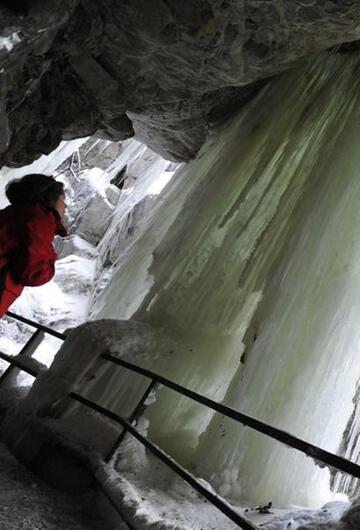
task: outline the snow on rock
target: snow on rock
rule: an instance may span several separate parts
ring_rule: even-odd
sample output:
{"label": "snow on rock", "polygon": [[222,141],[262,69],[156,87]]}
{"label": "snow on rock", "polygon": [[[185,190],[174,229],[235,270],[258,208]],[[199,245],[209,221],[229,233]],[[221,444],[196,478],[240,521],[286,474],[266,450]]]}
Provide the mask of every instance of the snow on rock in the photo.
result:
{"label": "snow on rock", "polygon": [[344,514],[350,508],[350,502],[345,502],[338,501],[325,504],[320,510],[309,510],[299,509],[295,511],[289,512],[279,517],[277,517],[272,521],[261,526],[266,530],[322,530],[339,529],[347,530],[346,526],[342,525],[341,519]]}
{"label": "snow on rock", "polygon": [[91,259],[72,254],[57,261],[56,268],[56,283],[61,286],[63,292],[69,294],[86,296],[87,299],[92,287],[92,285],[95,273],[95,262],[93,258]]}
{"label": "snow on rock", "polygon": [[42,437],[38,438],[38,418],[51,417],[63,406],[63,401],[68,402],[68,395],[86,375],[98,357],[104,350],[103,346],[98,340],[101,323],[83,324],[69,333],[68,337],[55,357],[48,370],[41,373],[35,380],[26,398],[20,402],[18,407],[12,412],[7,414],[1,424],[1,437],[16,455],[21,456],[22,461],[30,463],[37,457],[42,445]]}
{"label": "snow on rock", "polygon": [[115,263],[126,251],[132,242],[136,240],[145,227],[147,218],[153,209],[158,200],[158,197],[154,195],[148,195],[138,201],[134,206],[124,217],[123,219],[112,228],[112,238],[108,238],[108,243],[106,246],[102,245],[102,254],[103,266],[105,267]]}
{"label": "snow on rock", "polygon": [[[85,320],[88,311],[89,297],[95,274],[95,260],[71,254],[57,261],[56,266],[56,273],[54,279],[45,285],[38,287],[25,288],[22,294],[11,307],[12,311],[27,318],[44,324],[59,331],[63,331],[70,327],[81,323]],[[9,354],[17,354],[35,330],[28,326],[5,316],[0,322],[0,349]],[[34,356],[44,364],[49,365],[61,344],[60,340],[46,334],[43,343],[38,347]],[[32,380],[31,376],[21,373],[19,380],[20,384],[29,384]],[[0,368],[5,369],[7,364],[1,361]]]}
{"label": "snow on rock", "polygon": [[107,173],[98,168],[94,168],[79,173],[76,180],[72,182],[72,187],[68,192],[68,209],[66,217],[72,226],[72,230],[87,241],[96,245],[104,235],[111,221],[113,211],[116,205],[120,195],[120,191],[114,186],[109,183],[109,179]]}
{"label": "snow on rock", "polygon": [[95,273],[95,265],[93,261],[88,259],[79,257],[75,255],[71,255],[56,262],[56,274],[53,280],[43,286],[37,287],[25,288],[21,297],[16,301],[12,307],[13,311],[36,321],[41,321],[54,328],[61,331],[84,321],[87,312],[89,291],[91,287],[91,283]]}
{"label": "snow on rock", "polygon": [[82,238],[76,234],[72,234],[65,238],[56,238],[54,243],[55,249],[59,259],[65,258],[70,255],[74,255],[78,256],[82,258],[92,259],[96,259],[98,254],[95,246]]}
{"label": "snow on rock", "polygon": [[[143,358],[151,359],[159,350],[159,332],[154,333],[150,326],[141,322],[115,321],[106,320],[86,323],[68,332],[67,337],[48,370],[41,372],[34,382],[27,396],[19,404],[17,408],[6,415],[1,425],[1,437],[17,456],[21,456],[22,461],[30,463],[38,457],[45,437],[67,438],[91,452],[96,449],[108,453],[118,434],[118,429],[104,429],[104,421],[97,421],[96,417],[90,418],[93,429],[88,429],[88,435],[84,437],[76,432],[84,422],[89,426],[89,417],[85,418],[79,412],[79,407],[70,402],[68,398],[70,392],[78,390],[83,394],[82,389],[88,381],[98,381],[102,376],[102,368],[107,361],[99,358],[102,353],[109,351],[119,356],[133,356],[141,365]],[[169,338],[163,337],[163,348],[169,349]],[[96,437],[101,437],[103,449],[95,441]],[[65,412],[65,416],[58,420],[56,418]],[[95,392],[91,389],[91,398],[97,401],[92,395]],[[149,384],[145,379],[145,387]]]}
{"label": "snow on rock", "polygon": [[101,367],[109,366],[109,362],[100,359],[98,364],[94,364],[99,358],[101,354],[109,351],[116,356],[135,359],[141,366],[147,359],[149,363],[157,355],[164,354],[164,350],[168,351],[173,345],[171,339],[152,329],[150,325],[141,322],[112,320],[108,319],[85,323],[67,332],[67,338],[56,355],[49,369],[37,378],[24,404],[25,408],[35,414],[37,410],[47,408],[53,403],[65,396],[76,387],[82,387],[85,381],[92,380],[92,388],[88,393],[96,393],[96,384],[102,375]]}
{"label": "snow on rock", "polygon": [[6,36],[1,36],[0,39],[0,49],[4,49],[8,52],[11,51],[14,46],[20,42],[21,42],[21,39],[17,31],[15,31]]}
{"label": "snow on rock", "polygon": [[122,143],[124,149],[121,152],[109,166],[108,165],[107,171],[111,180],[115,179],[119,172],[127,168],[129,164],[136,162],[136,160],[142,157],[146,153],[148,149],[146,145],[134,139],[129,139]]}
{"label": "snow on rock", "polygon": [[101,321],[97,322],[84,324],[68,332],[67,340],[62,345],[56,355],[48,370],[40,375],[35,381],[28,396],[22,406],[33,415],[36,415],[38,410],[46,410],[50,408],[52,404],[65,397],[74,389],[74,385],[87,373],[95,361],[104,350],[104,346],[99,338],[102,325]]}

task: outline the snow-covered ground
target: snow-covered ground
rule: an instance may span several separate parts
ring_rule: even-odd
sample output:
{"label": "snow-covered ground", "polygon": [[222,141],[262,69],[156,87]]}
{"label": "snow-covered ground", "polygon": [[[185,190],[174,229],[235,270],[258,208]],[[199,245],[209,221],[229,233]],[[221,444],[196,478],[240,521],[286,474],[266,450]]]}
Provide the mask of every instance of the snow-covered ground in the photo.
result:
{"label": "snow-covered ground", "polygon": [[[153,529],[164,530],[234,530],[240,528],[172,472],[154,456],[148,454],[140,444],[128,435],[119,452],[114,458],[112,465],[104,465],[99,474],[109,493],[118,500],[120,506],[127,519],[132,521],[137,530]],[[253,506],[242,503],[232,503],[227,501],[235,511],[258,527],[267,530],[358,530],[360,526],[360,506],[343,501],[330,502],[318,509],[309,509],[297,506],[290,506],[283,509],[271,508],[268,514],[260,513],[257,506]],[[201,479],[201,484],[214,493],[210,485]]]}

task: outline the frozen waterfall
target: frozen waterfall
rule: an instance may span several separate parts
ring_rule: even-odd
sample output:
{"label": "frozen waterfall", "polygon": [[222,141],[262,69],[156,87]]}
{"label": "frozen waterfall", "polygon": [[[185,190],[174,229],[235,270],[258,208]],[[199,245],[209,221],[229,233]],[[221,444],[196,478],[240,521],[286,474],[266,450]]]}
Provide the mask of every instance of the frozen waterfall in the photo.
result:
{"label": "frozen waterfall", "polygon": [[[355,55],[325,54],[269,83],[237,117],[203,147],[196,160],[176,174],[163,191],[142,233],[120,259],[110,283],[97,302],[101,317],[141,319],[173,336],[180,346],[166,360],[154,359],[150,366],[189,387],[332,451],[336,451],[353,407],[352,400],[359,375],[360,322],[360,150],[360,64]],[[183,398],[162,388],[155,403],[148,408],[149,436],[229,498],[260,502],[271,499],[278,504],[316,505],[330,499],[329,472],[303,456]],[[103,402],[122,412],[131,405],[135,388],[141,389],[140,378],[112,370],[107,383],[96,389]]]}

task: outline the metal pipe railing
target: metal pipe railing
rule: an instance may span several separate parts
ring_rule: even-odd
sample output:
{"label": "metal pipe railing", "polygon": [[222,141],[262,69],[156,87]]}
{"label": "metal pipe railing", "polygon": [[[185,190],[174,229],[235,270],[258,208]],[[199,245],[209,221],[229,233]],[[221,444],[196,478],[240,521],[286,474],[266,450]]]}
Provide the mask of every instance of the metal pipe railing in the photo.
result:
{"label": "metal pipe railing", "polygon": [[126,420],[120,416],[83,397],[73,392],[68,395],[73,399],[107,417],[120,425],[130,433],[150,451],[205,498],[208,500],[237,525],[244,530],[258,530],[258,527],[241,515],[226,502],[216,494],[210,491],[195,478],[185,469],[177,463],[162,450],[157,446],[146,438]]}
{"label": "metal pipe railing", "polygon": [[[131,434],[151,452],[191,486],[225,515],[244,530],[259,530],[258,527],[246,518],[242,516],[226,502],[217,495],[210,491],[195,478],[185,469],[177,463],[158,447],[147,439],[126,420],[117,414],[74,392],[70,392],[69,397],[79,403],[99,413],[117,423],[125,430]],[[0,352],[0,358],[12,364],[29,374],[35,377],[38,375],[38,371],[25,365],[19,360]],[[113,501],[102,487],[103,491],[113,505]]]}
{"label": "metal pipe railing", "polygon": [[195,392],[149,370],[142,368],[122,359],[116,357],[110,354],[104,353],[100,357],[113,363],[151,379],[203,405],[256,431],[266,435],[284,444],[289,447],[297,450],[312,458],[341,471],[354,476],[360,479],[360,465],[359,465],[298,438],[284,431],[238,411]]}
{"label": "metal pipe railing", "polygon": [[[18,355],[26,357],[31,357],[34,353],[39,345],[40,345],[44,338],[44,331],[37,329],[31,336],[26,343],[22,348]],[[17,374],[19,369],[17,369],[11,364],[0,377],[0,384],[6,380],[7,381],[16,379]]]}
{"label": "metal pipe railing", "polygon": [[[14,359],[13,357],[2,352],[0,352],[0,358],[8,362],[11,366],[15,366],[19,369],[27,373],[35,378],[39,375],[39,371],[33,368],[31,368],[25,365],[20,361],[18,359]],[[104,486],[100,481],[93,471],[91,471],[94,480],[99,488],[115,510],[124,521],[124,515],[120,512],[119,508],[116,503],[111,496],[106,490]],[[128,525],[130,529],[135,530],[128,521],[125,521],[127,525]]]}
{"label": "metal pipe railing", "polygon": [[[160,459],[233,521],[245,530],[258,528],[245,518],[241,516],[228,504],[215,494],[209,491],[188,472],[173,460],[158,447],[139,433],[131,424],[143,411],[147,397],[156,385],[162,385],[191,399],[198,403],[284,444],[288,447],[293,448],[314,459],[347,474],[360,478],[360,465],[318,447],[294,436],[284,431],[204,396],[151,371],[124,360],[116,357],[110,353],[104,353],[100,357],[105,360],[148,378],[151,382],[129,419],[127,420],[103,407],[74,392],[68,394],[72,399],[106,416],[122,426],[122,430],[107,458],[107,461],[119,446],[127,431],[136,438],[148,449]],[[67,339],[65,335],[8,311],[7,315],[63,340]],[[0,352],[0,358],[36,377],[37,371],[24,366],[19,360]]]}
{"label": "metal pipe railing", "polygon": [[[146,377],[153,381],[162,384],[175,391],[201,404],[234,420],[274,439],[284,444],[289,447],[297,450],[308,456],[340,471],[353,476],[360,478],[360,465],[352,462],[344,458],[320,448],[310,443],[296,437],[284,431],[234,409],[203,396],[147,369],[142,368],[134,364],[114,356],[109,353],[105,353],[101,355],[103,359]],[[19,320],[24,321],[39,329],[46,328],[46,332],[57,336],[62,335],[61,337],[64,341],[66,336],[51,329],[9,312],[8,315]]]}
{"label": "metal pipe railing", "polygon": [[[129,423],[131,424],[140,417],[143,413],[146,407],[146,401],[152,392],[156,392],[157,387],[159,386],[157,382],[153,380],[149,384],[142,397],[133,411],[128,420]],[[109,462],[118,449],[127,433],[127,429],[123,429],[115,441],[105,459],[106,462]]]}
{"label": "metal pipe railing", "polygon": [[13,356],[0,352],[0,359],[2,359],[7,362],[11,365],[13,365],[23,371],[24,371],[35,378],[39,375],[39,371],[33,368],[31,368],[27,366],[18,359],[13,357]]}
{"label": "metal pipe railing", "polygon": [[30,326],[38,329],[44,331],[44,332],[62,340],[65,341],[66,337],[66,335],[50,328],[44,325],[40,324],[21,316],[7,310],[6,315]]}

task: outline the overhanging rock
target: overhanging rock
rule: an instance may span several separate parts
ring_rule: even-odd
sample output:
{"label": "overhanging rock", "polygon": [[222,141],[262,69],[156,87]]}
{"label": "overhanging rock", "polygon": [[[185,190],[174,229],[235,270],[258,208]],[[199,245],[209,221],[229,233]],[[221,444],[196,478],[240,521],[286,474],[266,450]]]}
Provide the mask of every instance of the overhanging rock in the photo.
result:
{"label": "overhanging rock", "polygon": [[2,80],[0,96],[0,148],[2,164],[17,166],[27,164],[42,153],[49,153],[61,140],[85,136],[95,133],[112,140],[122,140],[133,135],[167,158],[178,160],[189,160],[198,152],[213,125],[244,102],[263,85],[265,79],[290,67],[301,58],[338,44],[359,39],[360,3],[356,0],[273,1],[242,0],[181,2],[177,0],[137,0],[130,2],[115,0],[64,0],[11,2],[7,0],[0,9],[0,65]]}

